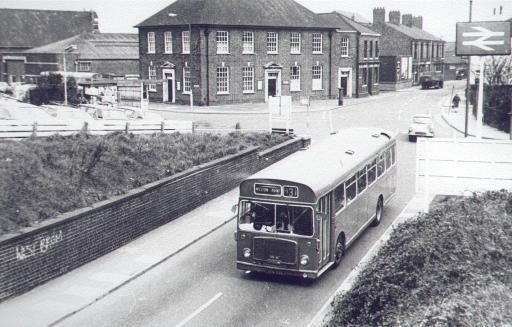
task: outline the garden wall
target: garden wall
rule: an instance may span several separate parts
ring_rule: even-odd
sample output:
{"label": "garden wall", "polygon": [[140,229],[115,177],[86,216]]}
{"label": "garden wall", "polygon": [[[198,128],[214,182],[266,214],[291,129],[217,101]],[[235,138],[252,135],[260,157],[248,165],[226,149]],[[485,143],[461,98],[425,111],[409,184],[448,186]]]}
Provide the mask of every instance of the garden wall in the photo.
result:
{"label": "garden wall", "polygon": [[15,235],[10,234],[0,237],[0,301],[14,295],[20,294],[112,251],[156,228],[173,220],[212,199],[236,187],[244,178],[309,145],[310,138],[296,138],[260,153],[257,147],[189,169],[183,172],[133,190],[127,194],[106,200],[85,208],[76,210],[44,222],[38,226],[27,228]]}

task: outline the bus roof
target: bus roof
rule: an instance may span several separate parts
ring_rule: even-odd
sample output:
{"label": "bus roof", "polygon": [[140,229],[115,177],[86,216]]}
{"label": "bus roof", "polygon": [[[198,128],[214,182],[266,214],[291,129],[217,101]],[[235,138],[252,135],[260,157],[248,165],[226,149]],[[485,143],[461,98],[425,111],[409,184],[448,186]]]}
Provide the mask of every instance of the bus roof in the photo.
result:
{"label": "bus roof", "polygon": [[392,132],[380,128],[362,127],[341,130],[338,134],[332,135],[316,144],[312,144],[309,149],[297,152],[282,160],[245,179],[285,180],[308,186],[318,197],[328,192],[357,167],[361,163],[370,159],[383,147],[393,142],[395,137]]}

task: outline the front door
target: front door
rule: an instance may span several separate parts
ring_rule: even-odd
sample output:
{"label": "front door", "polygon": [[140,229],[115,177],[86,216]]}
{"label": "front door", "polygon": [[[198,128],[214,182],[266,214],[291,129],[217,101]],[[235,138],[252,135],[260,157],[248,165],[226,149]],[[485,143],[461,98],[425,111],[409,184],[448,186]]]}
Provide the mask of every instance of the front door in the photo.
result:
{"label": "front door", "polygon": [[169,102],[174,103],[175,101],[175,70],[173,69],[164,69],[162,75],[164,79],[163,84],[163,95],[162,93],[163,98],[163,102]]}
{"label": "front door", "polygon": [[173,79],[169,79],[171,78],[167,79],[168,87],[167,86],[168,92],[168,101],[173,102],[174,102],[173,84]]}
{"label": "front door", "polygon": [[275,97],[277,94],[277,79],[275,78],[269,78],[268,81],[268,96],[271,97]]}
{"label": "front door", "polygon": [[319,238],[318,242],[320,243],[318,247],[320,251],[319,252],[319,261],[320,267],[322,267],[329,262],[330,258],[331,240],[331,195],[327,195],[320,199],[320,209],[317,215],[317,219],[319,232],[318,234]]}
{"label": "front door", "polygon": [[373,73],[372,75],[373,68],[370,67],[368,70],[368,92],[371,96],[373,89]]}
{"label": "front door", "polygon": [[347,76],[341,76],[340,79],[340,87],[343,88],[343,96],[346,97],[348,93],[347,86],[347,80],[348,80]]}
{"label": "front door", "polygon": [[274,70],[266,70],[265,75],[265,84],[266,82],[265,91],[265,96],[266,102],[269,97],[277,97],[281,96],[281,71],[276,69],[272,69]]}

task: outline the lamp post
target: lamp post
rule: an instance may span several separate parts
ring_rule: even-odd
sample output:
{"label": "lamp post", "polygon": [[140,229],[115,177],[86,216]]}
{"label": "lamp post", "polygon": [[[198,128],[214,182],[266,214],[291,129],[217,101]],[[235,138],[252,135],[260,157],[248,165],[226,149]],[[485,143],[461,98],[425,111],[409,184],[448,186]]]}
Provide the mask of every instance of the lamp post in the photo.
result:
{"label": "lamp post", "polygon": [[64,105],[66,106],[68,105],[67,94],[67,77],[66,58],[66,53],[71,52],[77,49],[77,46],[75,45],[70,45],[64,49],[63,56],[64,76],[63,75],[64,83]]}

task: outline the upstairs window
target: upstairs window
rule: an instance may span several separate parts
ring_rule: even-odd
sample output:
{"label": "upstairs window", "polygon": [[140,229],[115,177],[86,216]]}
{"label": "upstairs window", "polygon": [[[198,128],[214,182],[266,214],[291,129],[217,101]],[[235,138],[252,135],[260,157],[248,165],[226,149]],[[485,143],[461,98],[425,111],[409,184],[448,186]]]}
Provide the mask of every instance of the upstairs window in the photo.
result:
{"label": "upstairs window", "polygon": [[182,53],[185,54],[189,54],[190,52],[190,32],[188,31],[182,31]]}
{"label": "upstairs window", "polygon": [[375,41],[375,57],[378,58],[379,56],[379,48],[378,44],[379,45],[378,41]]}
{"label": "upstairs window", "polygon": [[278,34],[275,32],[267,32],[267,53],[273,53],[277,54],[278,52]]}
{"label": "upstairs window", "polygon": [[229,54],[229,35],[227,31],[217,31],[216,34],[217,50],[217,54]]}
{"label": "upstairs window", "polygon": [[364,50],[363,54],[365,59],[368,58],[368,41],[365,40],[364,43]]}
{"label": "upstairs window", "polygon": [[320,33],[313,33],[312,36],[312,52],[315,53],[322,53],[322,34]]}
{"label": "upstairs window", "polygon": [[293,66],[291,67],[290,68],[290,91],[300,91],[300,66]]}
{"label": "upstairs window", "polygon": [[242,50],[244,54],[253,54],[254,52],[254,33],[250,31],[244,31],[242,36],[242,40],[243,50]]}
{"label": "upstairs window", "polygon": [[148,32],[147,35],[147,39],[148,53],[155,53],[155,32]]}
{"label": "upstairs window", "polygon": [[349,55],[349,39],[345,37],[343,38],[341,38],[341,56],[344,57],[348,57]]}
{"label": "upstairs window", "polygon": [[318,65],[316,65],[312,67],[312,90],[322,90],[322,66]]}
{"label": "upstairs window", "polygon": [[190,71],[190,67],[187,66],[183,68],[183,93],[186,94],[190,94],[191,92],[191,86]]}
{"label": "upstairs window", "polygon": [[290,53],[293,54],[300,54],[301,52],[301,34],[297,32],[292,32],[290,36],[290,42],[291,48]]}
{"label": "upstairs window", "polygon": [[369,57],[371,58],[375,57],[373,55],[373,41],[370,41],[369,44],[370,48],[369,46]]}
{"label": "upstairs window", "polygon": [[172,53],[172,32],[165,32],[164,35],[164,44],[165,50],[164,48],[165,53]]}

